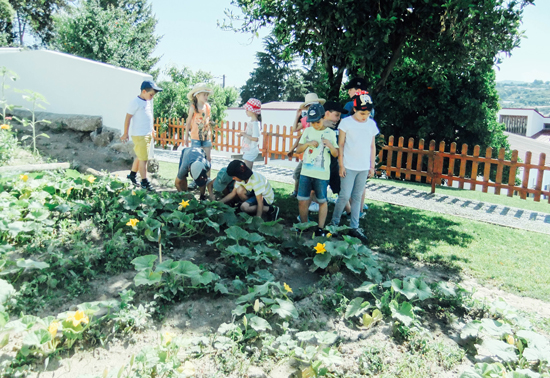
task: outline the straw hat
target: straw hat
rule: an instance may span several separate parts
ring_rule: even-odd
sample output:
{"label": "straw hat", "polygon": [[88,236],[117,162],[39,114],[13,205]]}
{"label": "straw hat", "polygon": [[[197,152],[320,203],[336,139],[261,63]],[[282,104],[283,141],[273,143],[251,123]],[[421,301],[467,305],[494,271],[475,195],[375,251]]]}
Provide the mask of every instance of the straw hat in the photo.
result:
{"label": "straw hat", "polygon": [[197,83],[193,88],[187,95],[187,97],[189,101],[193,101],[193,96],[199,93],[206,92],[212,95],[213,91],[206,83]]}
{"label": "straw hat", "polygon": [[317,94],[313,93],[308,93],[305,97],[305,102],[300,105],[300,107],[301,109],[306,107],[307,106],[312,104],[313,103],[319,103],[322,105],[327,101],[324,99],[318,98]]}

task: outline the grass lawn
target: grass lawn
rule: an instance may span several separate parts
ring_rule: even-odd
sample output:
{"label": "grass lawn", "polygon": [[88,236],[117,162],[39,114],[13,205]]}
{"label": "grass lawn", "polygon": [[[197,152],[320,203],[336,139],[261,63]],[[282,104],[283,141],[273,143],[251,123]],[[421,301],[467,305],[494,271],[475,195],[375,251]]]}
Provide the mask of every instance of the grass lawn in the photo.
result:
{"label": "grass lawn", "polygon": [[[389,254],[412,257],[422,261],[434,263],[451,270],[463,270],[477,278],[480,282],[497,286],[509,292],[534,298],[550,301],[550,276],[547,271],[550,264],[550,235],[508,228],[432,212],[398,206],[376,201],[367,201],[369,208],[367,216],[360,221],[369,238],[368,246],[374,250]],[[281,208],[280,216],[288,226],[295,222],[298,211],[298,201],[289,195],[293,189],[292,185],[272,181],[276,197],[276,202]],[[160,162],[160,175],[172,183],[177,171],[177,164]],[[528,203],[524,200],[474,192],[466,192],[474,194],[519,201]],[[212,171],[212,178],[218,172]],[[332,213],[332,207],[329,211],[329,218]]]}
{"label": "grass lawn", "polygon": [[[464,189],[463,190],[450,187],[437,186],[435,193],[439,195],[446,195],[492,204],[514,207],[527,210],[543,212],[550,214],[550,205],[547,199],[541,198],[541,202],[535,202],[532,197],[522,200],[519,196],[507,197],[507,190],[501,190],[501,195],[497,195],[490,193],[486,193]],[[384,179],[371,179],[369,182],[381,185],[389,185],[399,187],[403,187],[420,191],[431,192],[431,186],[427,184]]]}

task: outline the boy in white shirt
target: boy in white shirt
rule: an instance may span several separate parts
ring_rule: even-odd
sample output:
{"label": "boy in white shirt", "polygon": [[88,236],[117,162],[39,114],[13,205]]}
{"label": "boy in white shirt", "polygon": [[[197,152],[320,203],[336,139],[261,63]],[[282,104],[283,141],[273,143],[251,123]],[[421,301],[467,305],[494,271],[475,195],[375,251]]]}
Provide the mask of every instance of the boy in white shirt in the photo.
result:
{"label": "boy in white shirt", "polygon": [[331,223],[339,226],[341,216],[346,203],[351,199],[351,208],[350,235],[359,238],[362,242],[366,242],[366,237],[359,227],[359,215],[361,208],[361,200],[367,178],[374,176],[376,154],[375,137],[379,132],[376,122],[370,117],[373,106],[372,100],[366,91],[360,90],[352,97],[354,114],[342,120],[339,126],[339,165],[341,181],[341,190],[334,211]]}
{"label": "boy in white shirt", "polygon": [[153,107],[153,98],[155,94],[163,90],[152,81],[144,81],[141,86],[141,93],[130,102],[124,124],[124,133],[120,138],[122,142],[126,143],[131,135],[134,145],[134,149],[136,156],[132,165],[131,172],[127,177],[135,186],[139,186],[136,178],[138,170],[141,177],[141,188],[145,189],[149,191],[154,191],[150,183],[147,178],[147,165],[149,158],[151,143],[153,143],[153,130],[154,126]]}

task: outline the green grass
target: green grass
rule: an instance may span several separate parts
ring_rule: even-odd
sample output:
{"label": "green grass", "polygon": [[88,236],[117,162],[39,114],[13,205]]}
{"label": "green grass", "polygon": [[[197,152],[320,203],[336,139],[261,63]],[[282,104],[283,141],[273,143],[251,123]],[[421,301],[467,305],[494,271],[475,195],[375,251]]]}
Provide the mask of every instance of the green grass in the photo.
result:
{"label": "green grass", "polygon": [[[550,213],[550,205],[547,199],[541,198],[541,202],[535,202],[532,197],[523,200],[517,196],[511,197],[507,197],[507,190],[501,190],[502,195],[497,195],[490,193],[485,193],[477,191],[447,187],[443,187],[437,186],[435,193],[439,195],[447,195],[481,202],[489,204],[494,204],[547,213]],[[387,185],[429,192],[431,191],[431,186],[427,184],[384,179],[371,179],[368,183],[375,183],[379,185]]]}
{"label": "green grass", "polygon": [[[473,276],[481,283],[496,286],[508,292],[539,299],[550,301],[550,276],[547,271],[550,261],[550,235],[518,230],[432,212],[409,208],[376,201],[367,201],[369,208],[367,216],[360,221],[369,238],[368,246],[374,250],[392,255],[412,257],[419,260],[436,264],[450,272],[464,271]],[[272,181],[277,205],[281,207],[280,217],[285,219],[284,224],[289,227],[295,222],[298,211],[298,201],[289,195],[293,189],[292,185]],[[177,164],[161,163],[159,174],[173,182],[177,169]],[[329,211],[329,218],[332,213],[332,207]],[[213,177],[218,172],[211,172]]]}

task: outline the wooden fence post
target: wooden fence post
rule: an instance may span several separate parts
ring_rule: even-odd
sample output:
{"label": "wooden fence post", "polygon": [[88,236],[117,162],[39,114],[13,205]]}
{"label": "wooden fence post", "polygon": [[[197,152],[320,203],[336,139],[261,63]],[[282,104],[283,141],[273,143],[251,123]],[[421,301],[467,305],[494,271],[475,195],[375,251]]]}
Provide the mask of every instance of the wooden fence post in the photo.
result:
{"label": "wooden fence post", "polygon": [[482,187],[482,191],[483,193],[487,193],[488,189],[488,184],[490,177],[491,162],[492,156],[492,147],[487,147],[485,157],[486,161],[485,162],[483,179],[484,183]]}
{"label": "wooden fence post", "polygon": [[[386,169],[386,176],[389,177],[391,176],[391,171],[390,169],[392,165],[393,151],[394,150],[390,149],[388,151]],[[394,145],[394,135],[390,136],[388,142],[388,146],[391,147]]]}
{"label": "wooden fence post", "polygon": [[526,189],[527,189],[530,170],[529,166],[531,163],[532,152],[528,151],[525,156],[525,163],[523,175],[523,179],[521,188],[520,193],[520,198],[525,199],[526,199],[527,195]]}
{"label": "wooden fence post", "polygon": [[[423,153],[419,153],[418,156],[416,170],[421,173],[422,169],[424,155]],[[419,144],[418,150],[420,151],[424,151],[424,143],[425,143],[424,139],[420,139]],[[421,175],[416,175],[415,179],[416,179],[417,183],[421,181]]]}
{"label": "wooden fence post", "polygon": [[495,188],[495,194],[500,195],[503,172],[504,164],[503,165],[505,154],[505,148],[501,148],[499,151],[498,157],[497,170],[496,176],[495,183],[497,186]]}
{"label": "wooden fence post", "polygon": [[540,201],[544,171],[543,167],[544,167],[546,159],[546,154],[542,152],[539,156],[539,165],[536,182],[535,189],[537,191],[534,196],[534,200],[538,202]]}

